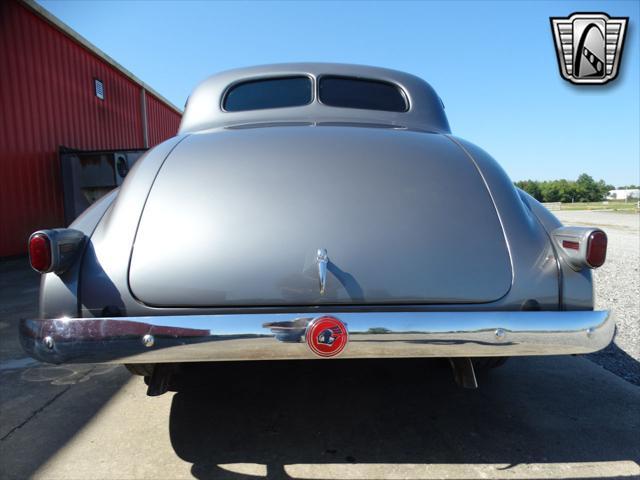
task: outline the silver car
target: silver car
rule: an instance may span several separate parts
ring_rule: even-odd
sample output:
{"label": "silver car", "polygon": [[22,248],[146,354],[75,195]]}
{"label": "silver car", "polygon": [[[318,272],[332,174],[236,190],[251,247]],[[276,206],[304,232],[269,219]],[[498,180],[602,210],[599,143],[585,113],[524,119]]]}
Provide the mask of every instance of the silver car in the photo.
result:
{"label": "silver car", "polygon": [[190,95],[178,135],[153,148],[136,164],[121,188],[103,197],[68,228],[37,231],[29,239],[31,265],[42,274],[39,318],[22,321],[19,335],[26,352],[41,361],[56,363],[121,363],[147,379],[150,395],[163,393],[189,362],[340,358],[441,357],[450,359],[457,382],[466,387],[476,387],[474,368],[498,366],[509,356],[575,354],[597,351],[610,344],[615,328],[610,312],[593,310],[592,270],[605,262],[607,236],[600,229],[565,227],[536,200],[516,188],[497,162],[480,148],[451,134],[441,99],[429,84],[413,75],[381,68],[336,64],[304,63],[262,66],[225,72],[206,79]]}

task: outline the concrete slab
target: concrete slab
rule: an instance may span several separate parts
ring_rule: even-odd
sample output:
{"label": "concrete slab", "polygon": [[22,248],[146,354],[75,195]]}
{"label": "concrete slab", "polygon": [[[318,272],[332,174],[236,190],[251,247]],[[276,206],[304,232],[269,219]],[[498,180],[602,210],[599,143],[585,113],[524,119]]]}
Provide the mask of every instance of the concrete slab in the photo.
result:
{"label": "concrete slab", "polygon": [[431,360],[278,362],[257,364],[217,364],[201,372],[200,383],[189,383],[182,392],[154,398],[147,397],[141,379],[130,380],[122,367],[76,384],[1,442],[0,459],[4,478],[86,479],[91,478],[448,478],[596,478],[640,476],[640,389],[580,357],[514,358],[506,366],[480,378],[481,389],[473,391],[455,388],[446,364]]}

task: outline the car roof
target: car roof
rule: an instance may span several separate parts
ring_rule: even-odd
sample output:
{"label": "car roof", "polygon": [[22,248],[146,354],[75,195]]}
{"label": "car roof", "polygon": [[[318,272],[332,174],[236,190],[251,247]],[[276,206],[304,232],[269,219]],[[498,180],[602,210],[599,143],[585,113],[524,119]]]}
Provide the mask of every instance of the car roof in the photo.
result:
{"label": "car roof", "polygon": [[[331,63],[285,63],[250,67],[231,70],[212,75],[197,86],[189,97],[178,133],[189,133],[216,128],[248,125],[290,122],[301,122],[307,124],[330,122],[379,125],[441,133],[451,133],[441,99],[430,85],[419,77],[403,72],[384,68],[359,65]],[[395,112],[337,107],[321,104],[316,99],[308,105],[284,108],[228,112],[222,109],[223,98],[229,87],[240,82],[265,78],[279,77],[305,74],[314,80],[324,75],[337,75],[390,82],[403,88],[410,106],[406,112]]]}

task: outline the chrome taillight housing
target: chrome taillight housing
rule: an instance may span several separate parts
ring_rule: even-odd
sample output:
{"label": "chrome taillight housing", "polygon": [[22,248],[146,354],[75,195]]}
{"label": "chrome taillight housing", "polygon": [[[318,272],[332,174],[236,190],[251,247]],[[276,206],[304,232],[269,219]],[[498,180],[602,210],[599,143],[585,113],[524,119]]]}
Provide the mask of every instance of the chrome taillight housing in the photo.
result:
{"label": "chrome taillight housing", "polygon": [[76,254],[80,249],[85,237],[84,233],[77,230],[68,229],[57,229],[41,230],[33,233],[30,237],[28,243],[28,249],[30,264],[33,269],[40,273],[47,273],[51,272],[62,273],[70,266]]}
{"label": "chrome taillight housing", "polygon": [[603,265],[606,259],[607,241],[607,237],[605,232],[597,228],[579,227],[560,227],[552,232],[552,236],[561,257],[568,264],[575,270],[579,270],[583,268],[597,268]]}

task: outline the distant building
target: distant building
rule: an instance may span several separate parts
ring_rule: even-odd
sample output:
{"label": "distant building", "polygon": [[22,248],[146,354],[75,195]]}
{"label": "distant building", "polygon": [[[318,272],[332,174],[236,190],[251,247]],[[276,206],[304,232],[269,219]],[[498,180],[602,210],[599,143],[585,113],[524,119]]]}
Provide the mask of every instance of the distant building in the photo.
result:
{"label": "distant building", "polygon": [[611,190],[607,195],[607,200],[621,200],[640,199],[640,189],[617,189],[615,190]]}
{"label": "distant building", "polygon": [[0,257],[25,253],[28,236],[36,229],[65,226],[60,154],[61,148],[85,151],[92,150],[139,150],[151,147],[176,134],[182,115],[182,111],[76,32],[31,0],[0,0]]}

